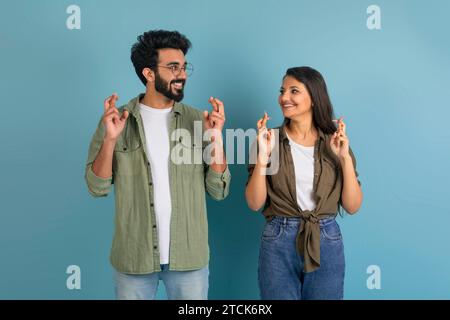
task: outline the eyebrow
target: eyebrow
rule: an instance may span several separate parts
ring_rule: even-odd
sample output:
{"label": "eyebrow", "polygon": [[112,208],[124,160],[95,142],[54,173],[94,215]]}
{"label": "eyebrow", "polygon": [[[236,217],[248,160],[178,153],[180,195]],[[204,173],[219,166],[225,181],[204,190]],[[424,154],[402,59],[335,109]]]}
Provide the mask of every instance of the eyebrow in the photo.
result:
{"label": "eyebrow", "polygon": [[[180,65],[180,63],[176,61],[172,61],[172,62],[167,63],[167,65]],[[183,64],[185,65],[188,63],[186,62]]]}
{"label": "eyebrow", "polygon": [[[290,86],[289,89],[296,88],[294,89],[299,89],[300,91],[300,88],[296,86]],[[284,90],[284,87],[280,87],[280,90]]]}

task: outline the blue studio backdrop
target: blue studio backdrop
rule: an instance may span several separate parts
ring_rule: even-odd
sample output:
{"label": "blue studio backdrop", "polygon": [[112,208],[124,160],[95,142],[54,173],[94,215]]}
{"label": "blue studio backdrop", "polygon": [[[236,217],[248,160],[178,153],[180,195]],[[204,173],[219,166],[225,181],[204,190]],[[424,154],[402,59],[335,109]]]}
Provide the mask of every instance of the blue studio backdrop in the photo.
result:
{"label": "blue studio backdrop", "polygon": [[[364,195],[363,206],[357,214],[337,218],[344,236],[346,260],[345,299],[450,299],[450,261],[448,230],[450,224],[449,193],[450,134],[448,127],[450,112],[448,95],[450,83],[449,1],[445,0],[327,0],[227,0],[134,0],[130,1],[108,0],[2,0],[0,14],[1,169],[0,182],[0,299],[114,299],[113,272],[108,260],[113,232],[114,194],[98,200],[90,197],[83,179],[88,145],[103,111],[103,99],[116,91],[122,105],[145,89],[137,77],[130,60],[130,49],[137,36],[150,29],[178,30],[192,40],[193,48],[186,57],[196,69],[187,82],[184,102],[201,109],[210,109],[207,99],[215,95],[225,102],[226,129],[253,128],[265,110],[271,115],[270,127],[283,122],[277,99],[282,76],[288,67],[306,65],[316,68],[325,77],[337,116],[344,116],[351,145],[355,153]],[[244,196],[247,173],[245,164],[231,164],[232,182],[229,197],[222,202],[208,201],[210,260],[210,299],[258,299],[257,266],[263,217],[247,208]],[[71,278],[75,271],[80,276],[74,283]],[[162,287],[157,298],[165,298]]]}

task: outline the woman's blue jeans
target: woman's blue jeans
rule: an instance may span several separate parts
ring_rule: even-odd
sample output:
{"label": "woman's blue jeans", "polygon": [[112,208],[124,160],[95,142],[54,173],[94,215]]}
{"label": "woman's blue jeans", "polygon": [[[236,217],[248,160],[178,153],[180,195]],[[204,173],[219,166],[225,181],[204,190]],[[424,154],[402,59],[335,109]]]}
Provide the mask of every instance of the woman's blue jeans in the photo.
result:
{"label": "woman's blue jeans", "polygon": [[323,300],[327,299],[336,300],[343,300],[345,266],[344,249],[341,232],[336,220],[332,217],[320,220],[320,268],[310,273],[303,272],[304,262],[303,256],[299,255],[296,246],[296,239],[302,218],[288,218],[276,216],[272,220],[267,222],[262,235],[258,271],[258,276],[261,299],[266,300]]}

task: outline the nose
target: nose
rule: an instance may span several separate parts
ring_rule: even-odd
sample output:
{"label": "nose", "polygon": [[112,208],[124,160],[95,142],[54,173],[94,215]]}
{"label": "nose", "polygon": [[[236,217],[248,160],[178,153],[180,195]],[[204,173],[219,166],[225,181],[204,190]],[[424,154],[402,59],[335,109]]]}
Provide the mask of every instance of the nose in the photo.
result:
{"label": "nose", "polygon": [[187,78],[187,74],[186,69],[182,68],[181,67],[179,74],[177,75],[177,79],[181,79],[185,80]]}
{"label": "nose", "polygon": [[280,93],[280,100],[282,103],[289,102],[290,98],[288,94],[288,92],[283,92],[285,93]]}

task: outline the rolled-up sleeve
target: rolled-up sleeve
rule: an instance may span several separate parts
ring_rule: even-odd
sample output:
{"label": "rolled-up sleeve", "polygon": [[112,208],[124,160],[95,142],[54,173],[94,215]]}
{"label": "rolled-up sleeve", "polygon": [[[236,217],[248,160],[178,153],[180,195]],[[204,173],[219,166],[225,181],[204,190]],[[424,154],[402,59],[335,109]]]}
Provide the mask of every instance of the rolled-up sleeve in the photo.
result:
{"label": "rolled-up sleeve", "polygon": [[101,197],[105,196],[110,192],[113,181],[113,177],[103,178],[96,176],[92,169],[92,165],[103,143],[104,131],[102,120],[100,120],[95,133],[91,141],[89,148],[88,157],[85,170],[85,180],[87,184],[88,190],[91,195],[95,197]]}
{"label": "rolled-up sleeve", "polygon": [[228,166],[226,168],[224,172],[220,173],[215,171],[208,166],[205,178],[205,182],[206,190],[211,197],[216,200],[223,200],[228,196],[229,192],[229,188],[231,179],[231,175]]}
{"label": "rolled-up sleeve", "polygon": [[97,197],[107,196],[111,189],[112,181],[112,177],[108,178],[103,178],[96,176],[94,172],[92,170],[92,164],[88,164],[86,168],[86,172],[85,176],[89,192],[92,196]]}

